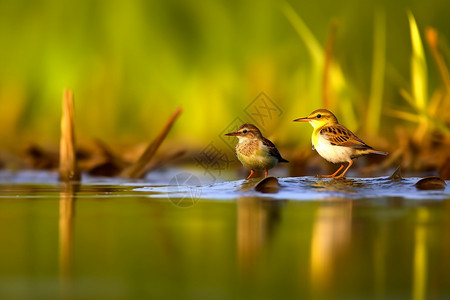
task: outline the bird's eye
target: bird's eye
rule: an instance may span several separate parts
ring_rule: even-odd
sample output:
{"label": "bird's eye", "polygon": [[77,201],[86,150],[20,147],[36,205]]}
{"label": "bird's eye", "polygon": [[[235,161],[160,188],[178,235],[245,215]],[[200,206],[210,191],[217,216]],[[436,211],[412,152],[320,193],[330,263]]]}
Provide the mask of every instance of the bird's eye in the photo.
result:
{"label": "bird's eye", "polygon": [[246,129],[244,129],[243,132],[245,134],[249,131]]}
{"label": "bird's eye", "polygon": [[319,114],[315,117],[320,118],[323,116],[320,114]]}

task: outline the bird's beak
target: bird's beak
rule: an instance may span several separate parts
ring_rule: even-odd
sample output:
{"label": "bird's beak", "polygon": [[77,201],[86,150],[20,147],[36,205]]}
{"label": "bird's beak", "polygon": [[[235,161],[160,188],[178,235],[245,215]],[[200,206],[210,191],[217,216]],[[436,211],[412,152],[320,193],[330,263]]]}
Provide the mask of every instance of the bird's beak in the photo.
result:
{"label": "bird's beak", "polygon": [[238,132],[230,132],[232,133],[227,133],[224,135],[229,136],[238,136],[242,135]]}
{"label": "bird's beak", "polygon": [[299,118],[292,121],[296,122],[308,122],[311,120],[307,117],[303,117],[305,118]]}

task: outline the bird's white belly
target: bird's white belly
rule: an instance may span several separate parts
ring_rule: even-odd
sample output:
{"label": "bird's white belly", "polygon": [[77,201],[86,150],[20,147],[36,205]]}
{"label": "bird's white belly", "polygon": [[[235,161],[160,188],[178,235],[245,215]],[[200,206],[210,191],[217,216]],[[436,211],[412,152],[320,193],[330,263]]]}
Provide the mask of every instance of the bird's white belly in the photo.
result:
{"label": "bird's white belly", "polygon": [[354,150],[348,147],[331,145],[329,141],[323,137],[319,137],[316,145],[315,146],[316,152],[317,150],[318,154],[328,161],[333,163],[337,163],[350,162]]}

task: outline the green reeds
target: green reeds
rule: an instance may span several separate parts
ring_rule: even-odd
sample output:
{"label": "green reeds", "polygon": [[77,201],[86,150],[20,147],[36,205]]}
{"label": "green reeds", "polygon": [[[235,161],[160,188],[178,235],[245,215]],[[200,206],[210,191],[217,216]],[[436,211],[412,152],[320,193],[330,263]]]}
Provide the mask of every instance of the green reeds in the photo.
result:
{"label": "green reeds", "polygon": [[[447,134],[450,134],[450,129],[443,121],[440,116],[441,114],[438,110],[439,104],[442,98],[441,94],[436,90],[430,99],[428,95],[428,79],[427,64],[421,35],[414,17],[411,12],[408,12],[408,16],[412,46],[412,51],[410,64],[411,68],[411,93],[403,89],[399,92],[402,96],[410,105],[414,110],[414,112],[409,112],[402,110],[390,110],[389,113],[398,118],[409,121],[418,123],[413,139],[416,144],[423,144],[431,129],[437,129]],[[448,92],[450,81],[448,73],[448,69],[437,47],[437,32],[429,31],[427,41],[432,51],[434,59],[435,59],[446,90]]]}
{"label": "green reeds", "polygon": [[324,108],[330,108],[332,99],[330,93],[330,83],[331,79],[330,77],[331,73],[330,70],[332,65],[333,59],[332,61],[334,44],[335,41],[338,24],[335,19],[331,24],[325,49],[325,58],[323,70],[322,89],[322,102]]}
{"label": "green reeds", "polygon": [[285,2],[282,8],[283,13],[296,31],[299,36],[304,42],[313,61],[317,68],[321,69],[324,61],[324,52],[322,47],[311,31],[289,3]]}
{"label": "green reeds", "polygon": [[436,127],[447,134],[450,134],[448,123],[450,116],[449,110],[450,106],[450,73],[442,54],[439,48],[439,35],[437,31],[431,27],[426,30],[426,40],[436,64],[442,81],[443,87],[443,91],[438,91],[434,93],[432,100],[432,105],[430,105],[430,111],[433,116],[439,116],[441,119],[435,119]]}
{"label": "green reeds", "polygon": [[422,41],[418,27],[414,17],[409,10],[408,16],[412,46],[411,65],[411,72],[412,94],[415,106],[419,113],[424,113],[427,103],[428,95],[427,64]]}
{"label": "green reeds", "polygon": [[439,49],[439,35],[437,31],[433,28],[426,28],[426,40],[438,68],[439,73],[443,84],[447,94],[450,94],[450,73],[443,57]]}
{"label": "green reeds", "polygon": [[296,12],[291,5],[286,2],[282,7],[282,11],[297,33],[307,48],[311,59],[313,63],[310,76],[311,84],[309,84],[310,90],[310,98],[308,103],[313,103],[314,108],[326,108],[336,112],[339,111],[344,123],[351,128],[354,129],[358,127],[358,122],[355,114],[352,100],[349,96],[349,87],[344,75],[338,64],[332,58],[332,51],[338,23],[334,20],[331,26],[326,51],[321,45],[306,24]]}
{"label": "green reeds", "polygon": [[372,136],[376,136],[379,132],[379,131],[383,101],[384,82],[386,59],[386,21],[385,12],[379,9],[375,14],[374,22],[373,59],[371,79],[371,87],[367,112],[366,127],[366,132]]}
{"label": "green reeds", "polygon": [[[321,87],[323,75],[322,75],[324,68],[324,50],[309,28],[289,3],[285,2],[281,8],[283,13],[305,46],[309,55],[311,62],[310,74],[306,76],[303,75],[301,80],[307,81],[307,83],[303,85],[309,89],[301,93],[309,101],[297,101],[300,99],[296,99],[295,104],[292,110],[303,114],[308,113],[313,110],[322,107],[321,98]],[[303,57],[298,57],[297,60],[303,60]]]}
{"label": "green reeds", "polygon": [[412,93],[413,103],[418,113],[419,124],[415,136],[415,141],[418,143],[424,139],[429,127],[429,123],[425,111],[428,100],[428,94],[427,65],[422,41],[418,27],[414,17],[411,12],[408,12],[408,16],[412,46],[411,65],[411,73]]}

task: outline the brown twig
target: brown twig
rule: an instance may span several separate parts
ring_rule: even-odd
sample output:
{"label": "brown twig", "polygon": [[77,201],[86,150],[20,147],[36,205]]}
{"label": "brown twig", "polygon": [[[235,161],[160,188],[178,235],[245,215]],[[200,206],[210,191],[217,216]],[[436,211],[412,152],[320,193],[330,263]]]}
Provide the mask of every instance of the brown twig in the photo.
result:
{"label": "brown twig", "polygon": [[180,106],[172,115],[167,122],[159,134],[146,149],[137,161],[129,167],[122,172],[121,176],[129,178],[143,178],[149,169],[148,167],[151,160],[161,144],[164,140],[171,128],[174,123],[182,111]]}
{"label": "brown twig", "polygon": [[59,181],[78,181],[81,179],[81,175],[77,165],[75,149],[74,117],[73,94],[72,90],[65,89],[63,95],[61,127],[60,151],[59,174]]}

